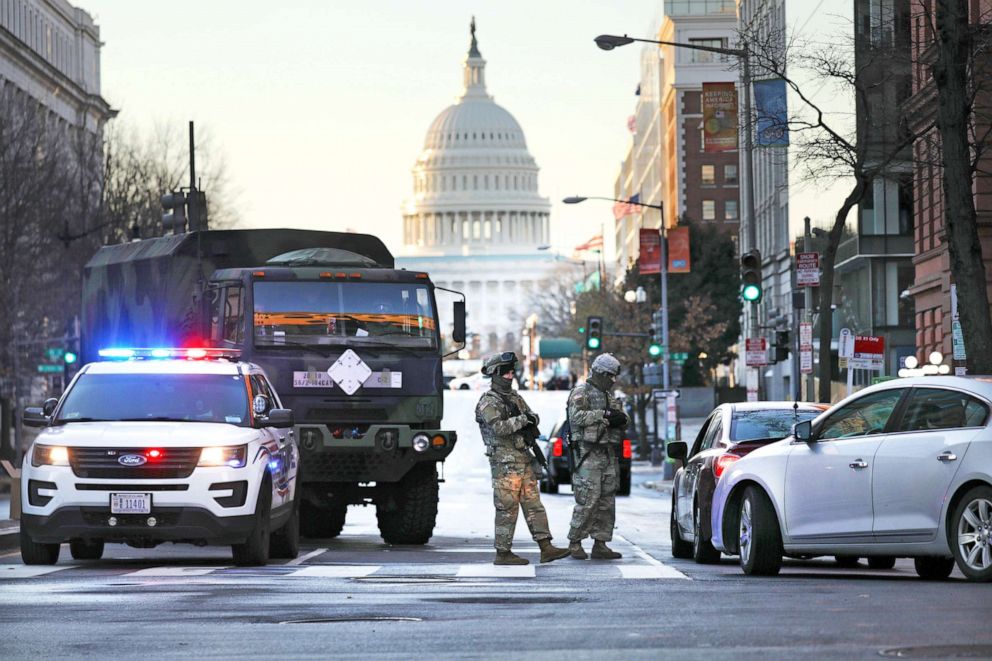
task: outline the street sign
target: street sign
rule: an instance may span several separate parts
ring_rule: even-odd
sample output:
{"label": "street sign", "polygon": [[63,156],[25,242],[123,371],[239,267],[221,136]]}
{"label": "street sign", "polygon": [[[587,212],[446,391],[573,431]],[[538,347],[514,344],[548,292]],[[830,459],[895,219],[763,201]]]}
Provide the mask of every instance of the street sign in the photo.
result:
{"label": "street sign", "polygon": [[748,366],[763,366],[768,364],[767,355],[767,342],[765,338],[746,338],[745,363]]}
{"label": "street sign", "polygon": [[806,286],[815,287],[819,286],[820,271],[819,266],[819,254],[815,252],[797,253],[797,285],[801,287]]}
{"label": "street sign", "polygon": [[849,328],[841,328],[840,331],[838,345],[838,354],[839,358],[852,358],[854,354],[854,337]]}
{"label": "street sign", "polygon": [[670,359],[674,362],[683,362],[687,361],[688,357],[688,352],[675,352],[670,355]]}
{"label": "street sign", "polygon": [[51,374],[52,373],[62,373],[64,369],[63,365],[42,364],[38,364],[37,369],[39,373]]}
{"label": "street sign", "polygon": [[800,371],[804,374],[811,374],[813,371],[813,353],[811,349],[807,350],[804,349],[800,351]]}
{"label": "street sign", "polygon": [[857,369],[882,370],[884,365],[884,352],[885,347],[884,338],[880,336],[855,336],[853,345],[854,355],[849,359],[849,368]]}
{"label": "street sign", "polygon": [[952,320],[952,351],[954,360],[963,361],[967,359],[962,327],[960,320]]}
{"label": "street sign", "polygon": [[46,358],[51,361],[58,361],[62,359],[64,354],[64,348],[60,347],[51,347],[46,349],[45,354]]}
{"label": "street sign", "polygon": [[659,399],[666,398],[672,396],[676,398],[680,397],[680,391],[677,389],[671,389],[667,390],[663,389],[652,389],[652,397]]}
{"label": "street sign", "polygon": [[808,322],[801,322],[799,326],[800,358],[800,371],[804,374],[810,374],[813,370],[813,359],[812,324]]}
{"label": "street sign", "polygon": [[748,369],[746,372],[746,398],[748,402],[758,401],[759,394],[758,381],[758,370],[754,369]]}

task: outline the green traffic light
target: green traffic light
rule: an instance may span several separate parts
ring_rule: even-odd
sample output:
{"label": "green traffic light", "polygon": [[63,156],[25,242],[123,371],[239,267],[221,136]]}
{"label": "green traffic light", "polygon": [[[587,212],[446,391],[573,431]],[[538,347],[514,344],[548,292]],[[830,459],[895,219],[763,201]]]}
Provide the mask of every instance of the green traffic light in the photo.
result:
{"label": "green traffic light", "polygon": [[580,327],[579,326],[578,331],[580,334],[585,334],[585,327]]}
{"label": "green traffic light", "polygon": [[760,286],[753,284],[749,284],[744,286],[741,293],[743,300],[750,302],[755,302],[761,299],[762,292]]}
{"label": "green traffic light", "polygon": [[651,357],[657,357],[661,355],[662,349],[661,345],[655,344],[651,344],[648,349],[648,352]]}
{"label": "green traffic light", "polygon": [[75,353],[70,351],[66,351],[63,357],[65,364],[72,364],[76,362],[78,357]]}
{"label": "green traffic light", "polygon": [[595,337],[589,337],[587,343],[587,348],[594,350],[599,349],[600,345],[600,339]]}

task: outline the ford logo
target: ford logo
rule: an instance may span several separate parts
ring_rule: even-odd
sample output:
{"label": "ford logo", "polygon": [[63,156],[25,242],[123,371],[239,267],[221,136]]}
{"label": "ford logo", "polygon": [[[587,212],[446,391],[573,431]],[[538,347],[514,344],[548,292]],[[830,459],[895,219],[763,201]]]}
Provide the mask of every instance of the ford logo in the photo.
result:
{"label": "ford logo", "polygon": [[118,457],[117,462],[124,466],[139,466],[144,464],[148,461],[144,456],[133,454],[126,454]]}

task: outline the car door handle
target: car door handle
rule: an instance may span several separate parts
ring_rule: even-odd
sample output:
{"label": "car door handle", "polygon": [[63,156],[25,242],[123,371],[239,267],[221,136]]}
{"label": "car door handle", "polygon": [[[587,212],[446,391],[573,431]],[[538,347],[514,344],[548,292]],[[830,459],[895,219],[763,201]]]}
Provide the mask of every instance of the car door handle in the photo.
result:
{"label": "car door handle", "polygon": [[861,459],[858,459],[848,465],[854,469],[860,469],[868,467],[868,463]]}
{"label": "car door handle", "polygon": [[957,456],[953,452],[949,451],[945,451],[937,456],[937,460],[943,462],[951,462],[957,460]]}

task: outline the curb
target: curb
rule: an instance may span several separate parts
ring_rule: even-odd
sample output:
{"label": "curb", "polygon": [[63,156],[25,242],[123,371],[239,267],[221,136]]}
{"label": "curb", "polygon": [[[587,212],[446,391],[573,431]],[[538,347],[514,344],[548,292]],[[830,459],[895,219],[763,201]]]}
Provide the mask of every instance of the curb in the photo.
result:
{"label": "curb", "polygon": [[7,521],[0,521],[0,551],[8,551],[18,549],[20,545],[20,527],[18,523],[9,520]]}

